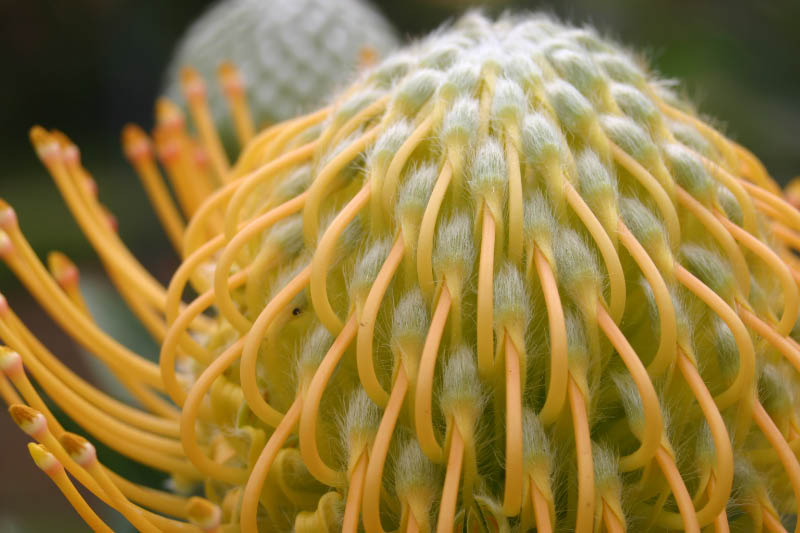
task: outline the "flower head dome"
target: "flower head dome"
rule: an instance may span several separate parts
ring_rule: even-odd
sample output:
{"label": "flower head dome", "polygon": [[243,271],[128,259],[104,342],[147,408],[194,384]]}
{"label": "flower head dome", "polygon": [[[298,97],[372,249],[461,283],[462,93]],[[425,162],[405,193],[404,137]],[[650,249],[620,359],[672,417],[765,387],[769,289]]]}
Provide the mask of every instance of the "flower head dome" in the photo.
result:
{"label": "flower head dome", "polygon": [[[235,145],[235,132],[221,91],[241,90],[241,84],[247,85],[254,123],[260,125],[283,121],[323,103],[327,97],[346,83],[360,62],[370,62],[374,56],[383,57],[399,45],[390,23],[364,0],[221,0],[205,12],[191,25],[182,38],[166,71],[164,92],[169,98],[178,99],[181,94],[181,77],[188,74],[181,69],[191,66],[202,78],[211,79],[219,74],[223,79],[221,87],[214,84],[208,86],[211,114],[226,144]],[[231,75],[230,63],[235,64],[243,80],[237,79]]]}
{"label": "flower head dome", "polygon": [[[4,304],[0,310],[0,337],[10,347],[2,352],[0,390],[18,424],[42,445],[30,451],[93,527],[102,527],[58,465],[144,530],[451,531],[653,530],[779,530],[797,514],[800,491],[797,404],[800,346],[795,338],[800,274],[791,248],[799,243],[800,213],[786,203],[756,158],[709,126],[626,52],[589,29],[569,27],[543,16],[508,17],[494,22],[474,13],[367,70],[326,108],[261,130],[244,148],[232,167],[217,150],[203,94],[191,106],[200,141],[189,136],[179,109],[163,101],[154,139],[181,208],[171,201],[144,133],[132,127],[123,134],[126,148],[184,262],[165,289],[137,264],[116,236],[71,143],[63,135],[34,128],[34,146],[123,295],[162,346],[158,366],[127,350],[97,328],[76,292],[77,273],[55,260],[50,275],[27,246],[10,207],[0,217],[2,257],[67,332],[113,368],[141,403],[137,408],[116,402],[69,373]],[[202,486],[204,498],[188,498],[138,486],[100,467],[89,441],[63,431],[26,377],[23,364],[54,400],[94,438],[145,464],[172,474],[178,487]]]}

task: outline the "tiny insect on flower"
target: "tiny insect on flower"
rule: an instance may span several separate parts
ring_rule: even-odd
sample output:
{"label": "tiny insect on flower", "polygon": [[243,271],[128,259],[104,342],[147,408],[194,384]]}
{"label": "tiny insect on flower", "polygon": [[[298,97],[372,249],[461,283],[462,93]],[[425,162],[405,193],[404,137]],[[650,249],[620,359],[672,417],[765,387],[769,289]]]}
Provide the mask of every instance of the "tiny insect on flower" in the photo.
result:
{"label": "tiny insect on flower", "polygon": [[[94,530],[109,530],[76,490],[66,472],[142,531],[540,531],[780,531],[796,519],[800,503],[799,332],[800,217],[754,155],[713,129],[626,52],[589,29],[569,27],[543,15],[507,16],[494,21],[475,13],[367,69],[327,107],[263,129],[244,144],[234,165],[228,165],[195,72],[182,77],[195,135],[177,104],[160,101],[152,140],[134,125],[122,132],[125,150],[182,262],[165,288],[136,261],[120,240],[74,145],[63,134],[36,127],[30,133],[36,151],[129,306],[161,346],[158,365],[129,350],[100,330],[80,295],[78,270],[63,254],[52,255],[46,269],[27,244],[11,206],[0,204],[0,256],[62,328],[117,375],[139,405],[121,403],[81,379],[35,338],[4,300],[0,308],[0,392],[17,424],[36,441],[29,452]],[[101,465],[89,440],[65,431],[27,376],[90,436],[135,461],[172,475],[178,487],[203,492],[203,498],[138,486]],[[246,100],[238,93],[234,120],[246,120]],[[221,81],[236,73],[228,64]]]}

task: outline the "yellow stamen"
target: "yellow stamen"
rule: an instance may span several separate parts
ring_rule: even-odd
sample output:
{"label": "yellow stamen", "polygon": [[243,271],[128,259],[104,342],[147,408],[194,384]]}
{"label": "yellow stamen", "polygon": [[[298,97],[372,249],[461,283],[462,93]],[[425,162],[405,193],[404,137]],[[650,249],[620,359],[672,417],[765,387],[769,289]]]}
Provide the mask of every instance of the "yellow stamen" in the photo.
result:
{"label": "yellow stamen", "polygon": [[217,176],[223,183],[227,181],[229,165],[226,155],[213,122],[206,97],[205,83],[197,72],[189,67],[184,67],[181,72],[181,83],[185,98],[188,102],[192,118],[204,145],[209,154],[214,169]]}
{"label": "yellow stamen", "polygon": [[62,464],[43,445],[28,443],[28,449],[36,465],[47,474],[90,528],[96,532],[106,532],[111,533],[112,529],[105,524],[89,506],[82,496],[76,489],[65,473]]}
{"label": "yellow stamen", "polygon": [[252,117],[247,100],[244,81],[240,73],[233,63],[226,61],[221,64],[217,71],[218,79],[231,111],[237,137],[241,147],[245,147],[251,140],[255,133]]}

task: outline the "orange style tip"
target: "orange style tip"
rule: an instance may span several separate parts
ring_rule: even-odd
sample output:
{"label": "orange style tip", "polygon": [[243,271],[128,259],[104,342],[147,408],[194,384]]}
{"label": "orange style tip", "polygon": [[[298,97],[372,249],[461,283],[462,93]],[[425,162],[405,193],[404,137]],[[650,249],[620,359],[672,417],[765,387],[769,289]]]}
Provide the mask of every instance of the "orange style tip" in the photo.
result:
{"label": "orange style tip", "polygon": [[14,251],[14,246],[10,238],[6,232],[0,229],[0,258],[5,258],[10,256]]}
{"label": "orange style tip", "polygon": [[99,189],[96,181],[92,178],[88,176],[84,178],[84,182],[83,184],[86,190],[92,197],[96,198],[98,195]]}
{"label": "orange style tip", "polygon": [[2,294],[0,294],[0,315],[3,315],[10,309],[6,297]]}
{"label": "orange style tip", "polygon": [[800,209],[800,177],[796,177],[788,182],[784,190],[784,195],[787,202],[797,209]]}
{"label": "orange style tip", "polygon": [[0,228],[6,229],[10,229],[18,224],[17,216],[15,211],[11,205],[1,198],[0,199]]}
{"label": "orange style tip", "polygon": [[59,143],[65,162],[69,164],[75,164],[80,162],[80,151],[76,144],[65,134],[59,130],[53,129],[50,133],[55,140]]}
{"label": "orange style tip", "polygon": [[150,141],[143,129],[137,125],[133,124],[128,124],[123,127],[121,138],[122,136],[122,141],[123,151],[127,158],[132,161],[137,161],[149,156],[153,153]]}
{"label": "orange style tip", "polygon": [[162,163],[168,164],[174,161],[179,156],[180,150],[180,145],[175,139],[159,139],[157,142],[157,146],[158,156]]}
{"label": "orange style tip", "polygon": [[75,264],[64,254],[57,251],[53,251],[47,256],[48,267],[53,277],[62,288],[72,288],[78,285],[79,281],[79,271]]}
{"label": "orange style tip", "polygon": [[376,64],[378,60],[379,55],[376,49],[369,45],[364,45],[359,49],[358,56],[358,64],[360,68],[367,68],[372,66]]}
{"label": "orange style tip", "polygon": [[221,510],[218,506],[203,498],[197,497],[191,497],[186,506],[187,517],[192,524],[197,526],[205,531],[209,532],[217,530],[221,522],[222,515]]}
{"label": "orange style tip", "polygon": [[47,423],[46,419],[42,413],[26,405],[20,404],[14,404],[9,407],[9,411],[10,415],[16,424],[28,435],[34,438],[41,438],[47,431]]}
{"label": "orange style tip", "polygon": [[60,148],[56,139],[42,127],[37,125],[31,128],[29,135],[38,157],[43,161],[51,161],[60,156]]}
{"label": "orange style tip", "polygon": [[232,94],[241,93],[244,89],[244,82],[239,71],[231,61],[224,61],[219,66],[217,70],[217,74],[220,79],[222,85],[225,92]]}
{"label": "orange style tip", "polygon": [[155,110],[156,120],[158,124],[163,130],[172,132],[182,130],[185,124],[185,120],[183,112],[176,104],[166,97],[161,97],[156,100]]}
{"label": "orange style tip", "polygon": [[118,218],[106,207],[101,205],[100,207],[108,222],[110,229],[116,233],[117,233],[119,228]]}
{"label": "orange style tip", "polygon": [[180,75],[182,87],[186,98],[190,100],[197,98],[201,98],[205,97],[206,91],[205,82],[195,69],[189,66],[186,66],[181,69]]}
{"label": "orange style tip", "polygon": [[193,157],[195,162],[200,168],[204,168],[208,166],[210,160],[207,152],[198,142],[193,149]]}
{"label": "orange style tip", "polygon": [[62,152],[64,160],[67,165],[74,166],[80,164],[80,151],[76,144],[70,144],[62,147]]}
{"label": "orange style tip", "polygon": [[33,443],[28,443],[28,450],[35,464],[42,470],[50,476],[57,474],[61,471],[63,471],[63,466],[54,455],[41,444]]}
{"label": "orange style tip", "polygon": [[86,439],[74,433],[66,432],[58,439],[62,446],[69,455],[74,460],[80,465],[86,467],[90,466],[97,460],[95,447]]}
{"label": "orange style tip", "polygon": [[6,346],[0,346],[0,370],[10,377],[15,376],[24,371],[23,368],[21,356],[17,352]]}

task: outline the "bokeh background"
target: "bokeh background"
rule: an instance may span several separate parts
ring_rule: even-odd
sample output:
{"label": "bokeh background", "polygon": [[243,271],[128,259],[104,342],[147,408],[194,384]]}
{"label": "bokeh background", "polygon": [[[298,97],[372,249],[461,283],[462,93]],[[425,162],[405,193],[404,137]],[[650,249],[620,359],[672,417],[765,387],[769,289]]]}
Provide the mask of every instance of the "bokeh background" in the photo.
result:
{"label": "bokeh background", "polygon": [[[121,236],[155,275],[165,283],[177,263],[132,171],[127,167],[119,145],[119,131],[127,121],[151,128],[153,103],[159,93],[170,52],[187,25],[211,3],[206,1],[112,0],[0,0],[0,195],[17,209],[23,229],[41,256],[52,250],[64,251],[81,266],[86,294],[95,306],[101,306],[104,325],[129,347],[154,355],[157,350],[120,303],[109,297],[110,287],[100,272],[96,257],[76,227],[28,143],[27,130],[35,124],[62,129],[81,146],[84,162],[99,183],[101,201],[118,217]],[[800,173],[800,35],[795,22],[800,19],[800,3],[796,0],[727,1],[695,0],[586,0],[514,1],[492,0],[484,7],[490,11],[509,9],[545,10],[578,24],[591,23],[607,35],[644,52],[663,76],[680,80],[680,86],[726,133],[758,154],[775,178],[782,183]],[[32,465],[24,445],[28,439],[0,412],[0,532],[82,531],[86,528],[48,479]],[[0,292],[7,296],[15,310],[56,353],[80,373],[100,376],[25,293],[4,266],[0,264]],[[468,7],[470,2],[455,0],[373,0],[405,39],[421,35]],[[118,471],[138,481],[158,485],[164,478],[99,450]],[[118,531],[128,530],[110,511],[104,512]]]}

